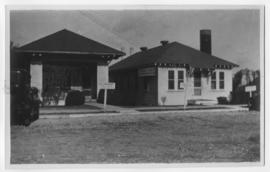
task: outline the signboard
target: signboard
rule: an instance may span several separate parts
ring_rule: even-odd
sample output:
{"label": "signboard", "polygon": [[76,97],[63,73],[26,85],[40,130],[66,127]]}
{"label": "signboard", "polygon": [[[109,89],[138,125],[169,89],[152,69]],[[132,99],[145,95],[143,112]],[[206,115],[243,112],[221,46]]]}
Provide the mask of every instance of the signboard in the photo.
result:
{"label": "signboard", "polygon": [[115,89],[115,83],[111,82],[107,82],[109,83],[104,83],[101,87],[101,89],[104,89],[104,110],[106,108],[107,100],[107,90],[110,89]]}
{"label": "signboard", "polygon": [[156,71],[154,67],[151,67],[147,68],[143,68],[138,70],[138,75],[139,77],[150,76],[155,76],[156,75]]}
{"label": "signboard", "polygon": [[256,85],[252,85],[250,86],[246,86],[245,88],[245,92],[249,92],[249,96],[252,97],[252,91],[256,91]]}
{"label": "signboard", "polygon": [[184,82],[181,82],[180,84],[180,88],[184,88],[185,87]]}
{"label": "signboard", "polygon": [[256,85],[252,85],[250,86],[246,86],[245,88],[245,92],[249,92],[256,91]]}
{"label": "signboard", "polygon": [[108,82],[110,83],[104,83],[102,86],[101,84],[101,89],[115,89],[115,83],[113,82]]}

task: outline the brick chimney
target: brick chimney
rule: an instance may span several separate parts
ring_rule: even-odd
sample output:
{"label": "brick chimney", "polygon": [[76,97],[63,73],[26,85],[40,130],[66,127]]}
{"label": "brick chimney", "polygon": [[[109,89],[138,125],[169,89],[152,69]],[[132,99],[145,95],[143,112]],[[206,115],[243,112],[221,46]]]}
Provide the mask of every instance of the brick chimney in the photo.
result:
{"label": "brick chimney", "polygon": [[212,53],[211,42],[211,30],[200,30],[200,51],[210,54]]}

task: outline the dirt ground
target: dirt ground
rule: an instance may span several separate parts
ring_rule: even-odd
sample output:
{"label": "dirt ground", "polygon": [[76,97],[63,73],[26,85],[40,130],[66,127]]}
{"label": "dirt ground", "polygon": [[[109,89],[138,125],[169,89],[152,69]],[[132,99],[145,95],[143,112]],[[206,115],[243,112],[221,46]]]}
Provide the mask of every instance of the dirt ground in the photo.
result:
{"label": "dirt ground", "polygon": [[81,164],[88,163],[167,163],[190,162],[242,162],[259,161],[260,155],[259,116],[259,112],[188,112],[190,113],[180,112],[181,113],[163,114],[131,115],[113,116],[107,116],[80,118],[54,119],[41,119],[35,122],[28,127],[16,126],[11,126],[11,163],[17,164],[40,163],[77,163]]}

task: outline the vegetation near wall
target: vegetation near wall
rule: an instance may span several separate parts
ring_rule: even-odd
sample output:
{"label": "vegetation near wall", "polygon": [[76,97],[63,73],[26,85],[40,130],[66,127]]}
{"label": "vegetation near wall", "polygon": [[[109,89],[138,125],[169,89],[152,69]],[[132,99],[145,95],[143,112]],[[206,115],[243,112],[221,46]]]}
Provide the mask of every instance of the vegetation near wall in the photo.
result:
{"label": "vegetation near wall", "polygon": [[[258,70],[254,71],[247,69],[242,69],[235,74],[233,80],[232,104],[247,104],[254,103],[250,106],[252,106],[252,108],[258,110],[260,105],[259,101],[260,99],[260,71]],[[245,92],[245,87],[250,85],[255,85],[257,90],[252,93],[252,99],[249,98],[249,93],[247,92]]]}
{"label": "vegetation near wall", "polygon": [[84,94],[82,92],[75,90],[73,90],[69,92],[66,98],[66,100],[65,105],[68,106],[79,105],[83,105],[85,101]]}

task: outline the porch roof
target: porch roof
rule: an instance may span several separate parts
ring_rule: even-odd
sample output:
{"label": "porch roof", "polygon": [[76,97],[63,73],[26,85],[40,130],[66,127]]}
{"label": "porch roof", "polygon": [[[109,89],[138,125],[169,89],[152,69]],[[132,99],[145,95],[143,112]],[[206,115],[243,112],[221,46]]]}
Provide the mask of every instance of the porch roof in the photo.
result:
{"label": "porch roof", "polygon": [[177,42],[173,42],[165,45],[161,45],[150,49],[138,52],[111,66],[109,70],[116,70],[127,69],[138,68],[148,66],[175,66],[180,65],[178,66],[183,66],[187,65],[196,68],[217,68],[217,66],[226,66],[230,68],[239,66],[238,65],[209,54],[200,51],[182,44]]}
{"label": "porch roof", "polygon": [[110,57],[114,59],[115,59],[121,56],[125,55],[125,53],[93,40],[68,30],[64,29],[57,32],[39,39],[35,41],[25,45],[17,49],[17,52],[43,53],[51,53],[74,54],[84,54],[97,55]]}

